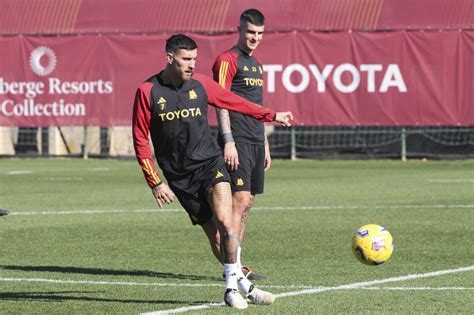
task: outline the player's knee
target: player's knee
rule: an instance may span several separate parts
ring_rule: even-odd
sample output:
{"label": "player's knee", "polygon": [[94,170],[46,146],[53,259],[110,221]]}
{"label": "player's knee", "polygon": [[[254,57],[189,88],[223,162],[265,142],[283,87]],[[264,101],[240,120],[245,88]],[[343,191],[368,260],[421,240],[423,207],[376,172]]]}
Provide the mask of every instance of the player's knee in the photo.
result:
{"label": "player's knee", "polygon": [[249,193],[235,193],[233,197],[233,209],[239,213],[242,214],[249,211],[253,204],[253,196]]}
{"label": "player's knee", "polygon": [[232,234],[234,234],[236,230],[236,225],[234,220],[230,219],[223,222],[223,229],[227,235]]}
{"label": "player's knee", "polygon": [[235,228],[235,221],[231,215],[226,215],[222,216],[222,214],[220,217],[216,218],[216,223],[218,227],[219,233],[222,235],[226,234],[230,231],[233,231]]}

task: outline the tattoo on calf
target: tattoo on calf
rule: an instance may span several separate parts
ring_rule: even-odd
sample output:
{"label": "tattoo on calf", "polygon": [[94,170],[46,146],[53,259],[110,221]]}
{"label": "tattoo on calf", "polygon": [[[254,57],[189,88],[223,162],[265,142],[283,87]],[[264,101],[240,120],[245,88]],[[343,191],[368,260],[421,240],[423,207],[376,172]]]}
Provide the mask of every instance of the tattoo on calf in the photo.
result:
{"label": "tattoo on calf", "polygon": [[249,211],[245,211],[242,216],[241,222],[242,226],[245,226],[247,222],[249,213]]}
{"label": "tattoo on calf", "polygon": [[246,227],[246,223],[247,223],[250,210],[252,203],[250,203],[248,207],[245,210],[242,215],[241,221],[240,238],[240,242],[241,240],[242,242]]}
{"label": "tattoo on calf", "polygon": [[221,240],[222,253],[223,259],[225,263],[236,263],[237,261],[237,252],[235,251],[230,251],[229,248],[230,243],[235,242],[235,247],[236,249],[239,244],[239,238],[233,233],[224,233],[224,234]]}

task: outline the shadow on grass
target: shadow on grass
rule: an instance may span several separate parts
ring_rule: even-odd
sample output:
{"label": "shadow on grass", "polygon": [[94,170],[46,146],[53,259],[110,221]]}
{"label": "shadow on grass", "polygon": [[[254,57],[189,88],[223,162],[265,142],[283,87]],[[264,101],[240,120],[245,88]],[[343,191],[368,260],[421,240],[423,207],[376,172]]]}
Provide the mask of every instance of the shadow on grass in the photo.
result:
{"label": "shadow on grass", "polygon": [[97,268],[68,267],[66,266],[20,266],[6,265],[4,266],[0,266],[1,269],[26,271],[41,272],[52,272],[65,273],[78,274],[101,275],[126,276],[139,276],[160,278],[169,279],[198,280],[219,280],[219,277],[203,276],[168,273],[143,270],[120,270]]}
{"label": "shadow on grass", "polygon": [[136,304],[165,304],[194,305],[212,303],[209,301],[195,301],[191,302],[187,301],[169,300],[147,300],[125,299],[115,299],[85,296],[70,296],[65,294],[82,294],[101,293],[104,291],[60,291],[54,292],[0,292],[0,300],[21,301],[36,301],[57,302],[74,301],[97,302],[125,303]]}

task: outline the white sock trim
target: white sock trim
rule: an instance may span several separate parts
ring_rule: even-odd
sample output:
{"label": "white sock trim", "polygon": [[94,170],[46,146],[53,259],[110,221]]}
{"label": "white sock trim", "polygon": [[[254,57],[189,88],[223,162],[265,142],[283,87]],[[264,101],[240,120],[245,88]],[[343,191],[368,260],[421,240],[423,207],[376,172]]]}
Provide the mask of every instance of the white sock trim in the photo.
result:
{"label": "white sock trim", "polygon": [[238,270],[242,273],[238,265],[238,263],[233,263],[235,264],[224,264],[224,268],[226,279],[226,289],[233,289],[237,290],[238,288],[238,276],[239,278]]}
{"label": "white sock trim", "polygon": [[238,282],[237,282],[239,290],[246,295],[248,294],[253,284],[249,281],[243,273],[241,269],[239,268],[237,275]]}

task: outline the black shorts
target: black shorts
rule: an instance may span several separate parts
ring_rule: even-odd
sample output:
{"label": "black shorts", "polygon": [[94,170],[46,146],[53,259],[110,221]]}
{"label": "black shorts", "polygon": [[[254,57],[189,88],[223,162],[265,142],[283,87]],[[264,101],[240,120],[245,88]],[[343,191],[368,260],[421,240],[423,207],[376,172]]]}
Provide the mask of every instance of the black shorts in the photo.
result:
{"label": "black shorts", "polygon": [[236,142],[236,148],[238,152],[239,166],[237,170],[230,173],[231,179],[231,187],[233,192],[238,191],[250,191],[252,195],[262,194],[264,190],[264,177],[265,149],[263,145],[260,145]]}
{"label": "black shorts", "polygon": [[194,225],[198,224],[200,225],[209,221],[213,215],[211,208],[208,202],[208,190],[220,182],[230,182],[230,176],[225,166],[224,157],[220,156],[213,160],[193,172],[188,176],[178,179],[168,180],[168,184],[178,199],[183,208],[185,209]]}

